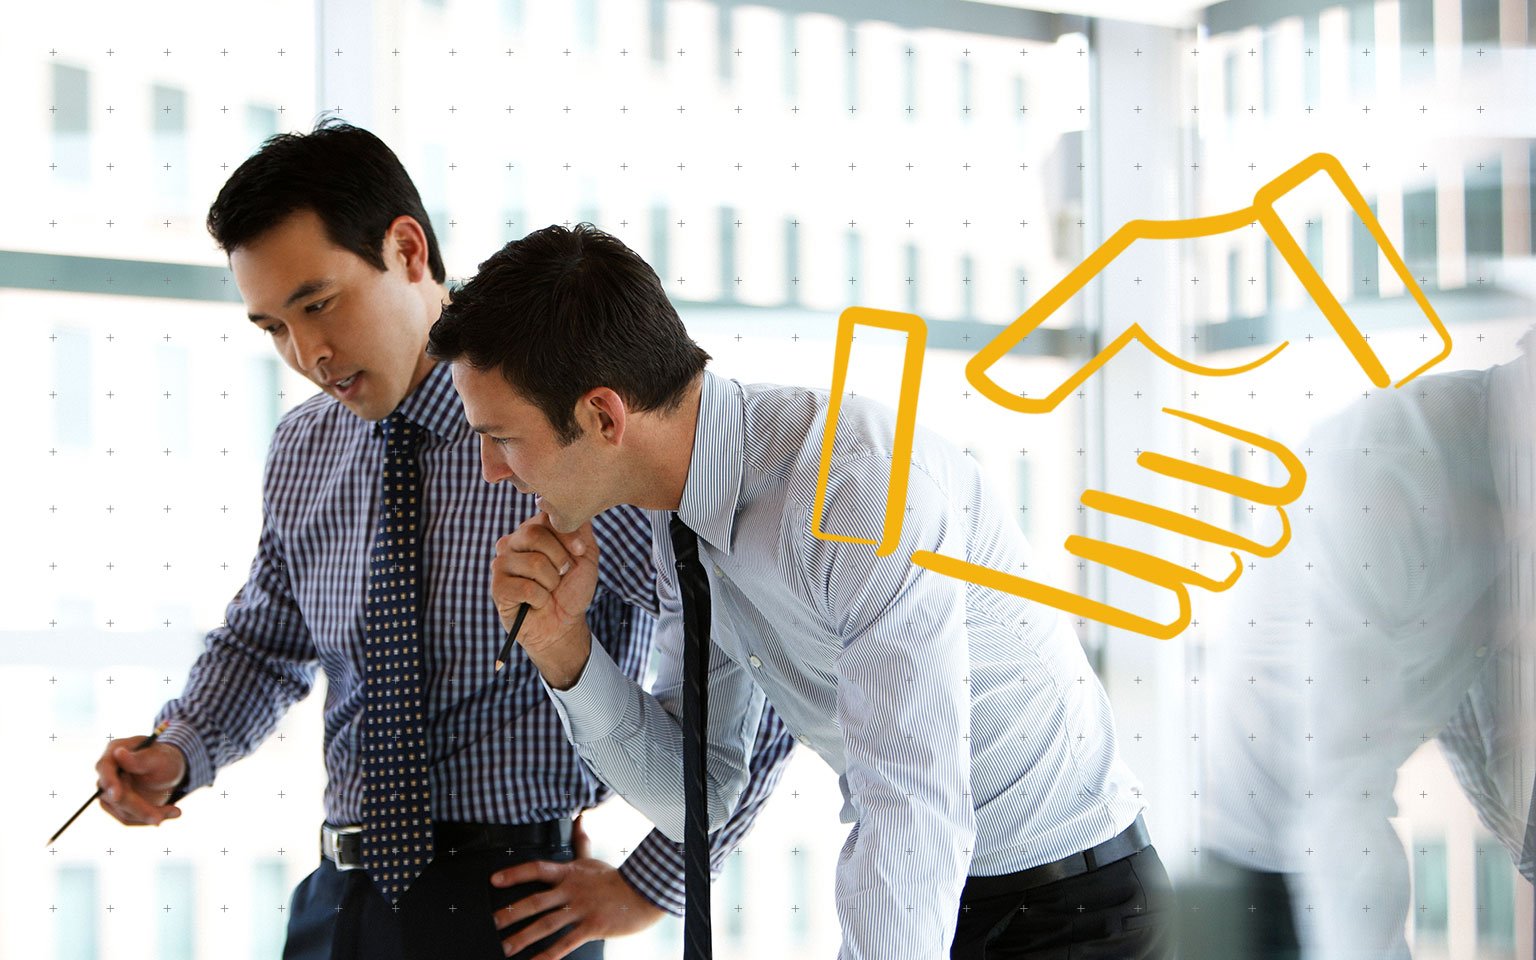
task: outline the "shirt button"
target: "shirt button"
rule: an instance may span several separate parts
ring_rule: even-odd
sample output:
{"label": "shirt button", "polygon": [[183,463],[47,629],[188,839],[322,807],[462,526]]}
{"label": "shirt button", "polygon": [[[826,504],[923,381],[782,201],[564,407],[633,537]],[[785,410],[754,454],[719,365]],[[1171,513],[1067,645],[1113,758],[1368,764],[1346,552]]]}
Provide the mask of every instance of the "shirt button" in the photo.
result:
{"label": "shirt button", "polygon": [[723,572],[718,565],[713,565],[713,571],[717,577],[724,577]]}
{"label": "shirt button", "polygon": [[1485,656],[1487,651],[1487,646],[1478,646],[1475,652],[1475,655],[1480,658]]}
{"label": "shirt button", "polygon": [[762,668],[762,661],[755,655],[749,655],[748,660],[752,667],[757,668]]}

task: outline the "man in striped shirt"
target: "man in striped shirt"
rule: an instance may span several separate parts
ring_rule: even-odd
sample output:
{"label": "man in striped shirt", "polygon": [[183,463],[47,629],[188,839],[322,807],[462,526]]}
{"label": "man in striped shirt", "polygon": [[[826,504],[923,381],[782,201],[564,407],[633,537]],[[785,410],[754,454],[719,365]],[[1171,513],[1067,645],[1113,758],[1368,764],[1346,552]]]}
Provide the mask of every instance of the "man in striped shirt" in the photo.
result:
{"label": "man in striped shirt", "polygon": [[[424,354],[427,333],[447,297],[444,269],[428,217],[405,170],[387,146],[365,130],[325,121],[310,134],[274,136],[233,174],[208,213],[209,229],[226,253],[252,322],[268,335],[286,363],[322,389],[281,419],[272,442],[264,481],[263,528],[249,577],[192,669],[186,689],[159,714],[170,725],[154,747],[134,753],[131,740],[111,743],[98,764],[106,810],[125,823],[156,823],[180,815],[179,796],[212,783],[217,771],[255,749],[291,704],[309,693],[317,665],[327,673],[324,746],[327,778],[321,864],[294,893],[285,958],[498,957],[600,957],[603,938],[638,931],[682,907],[681,848],[654,831],[616,868],[582,855],[582,837],[571,820],[610,795],[571,748],[528,660],[517,655],[500,674],[492,668],[503,635],[487,585],[495,538],[535,514],[534,498],[481,481],[480,442],[467,427],[447,370]],[[397,707],[375,702],[369,554],[380,520],[383,418],[406,421],[416,440],[419,582],[420,723],[427,763],[433,857],[394,903],[380,895],[366,861],[365,780],[376,777],[365,752],[368,711]],[[637,682],[647,666],[656,608],[647,518],[627,507],[596,517],[593,534],[611,558],[586,618],[597,641]],[[713,838],[717,865],[745,834],[793,745],[771,717],[753,729],[757,747],[742,809]]]}
{"label": "man in striped shirt", "polygon": [[[812,518],[829,397],[822,391],[731,382],[710,373],[649,266],[615,238],[584,224],[540,230],[503,248],[454,297],[430,335],[429,354],[449,361],[470,422],[489,444],[485,476],[540,493],[543,513],[500,542],[492,591],[505,622],[526,602],[531,608],[518,638],[548,685],[572,740],[594,771],[674,838],[684,834],[681,700],[683,620],[672,539],[695,535],[709,590],[707,768],[709,824],[723,823],[747,777],[752,737],[765,702],[841,776],[844,821],[855,823],[839,861],[836,889],[844,958],[1161,958],[1169,955],[1169,881],[1142,824],[1139,784],[1118,755],[1109,703],[1065,617],[1020,597],[951,579],[907,562],[915,550],[933,550],[1001,570],[1017,569],[1031,557],[1020,531],[983,488],[976,463],[928,431],[917,431],[900,549],[889,555],[813,535]],[[592,519],[617,503],[650,508],[662,609],[657,644],[662,663],[654,695],[641,690],[592,638],[583,613],[613,558],[598,541]],[[893,411],[852,397],[843,404],[826,484],[826,530],[866,529],[883,515],[895,432]]]}

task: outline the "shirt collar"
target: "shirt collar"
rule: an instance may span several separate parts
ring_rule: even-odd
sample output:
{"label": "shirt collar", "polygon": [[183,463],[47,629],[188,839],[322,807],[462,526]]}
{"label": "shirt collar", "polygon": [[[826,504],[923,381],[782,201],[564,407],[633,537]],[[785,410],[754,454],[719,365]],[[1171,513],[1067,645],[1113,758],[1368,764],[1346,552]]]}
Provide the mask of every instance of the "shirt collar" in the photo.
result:
{"label": "shirt collar", "polygon": [[[437,361],[425,378],[400,404],[394,412],[410,422],[447,441],[459,439],[469,430],[463,413],[461,402],[452,383],[449,364]],[[375,432],[380,428],[375,424]]]}
{"label": "shirt collar", "polygon": [[678,512],[679,518],[701,538],[722,553],[730,554],[735,517],[740,501],[744,464],[744,401],[740,384],[704,371],[698,415],[689,470]]}

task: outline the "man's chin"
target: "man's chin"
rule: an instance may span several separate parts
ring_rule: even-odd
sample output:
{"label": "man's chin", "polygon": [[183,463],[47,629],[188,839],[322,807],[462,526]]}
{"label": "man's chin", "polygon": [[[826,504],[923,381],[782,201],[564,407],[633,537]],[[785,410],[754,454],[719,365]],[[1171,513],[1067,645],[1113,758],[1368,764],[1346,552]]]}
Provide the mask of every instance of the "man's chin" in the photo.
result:
{"label": "man's chin", "polygon": [[548,515],[551,528],[562,534],[571,534],[580,529],[590,518],[584,517],[574,517],[561,511],[551,509],[549,505],[540,500],[540,508]]}
{"label": "man's chin", "polygon": [[387,417],[393,412],[394,408],[382,409],[378,403],[369,401],[363,398],[346,398],[336,397],[333,392],[330,396],[350,412],[365,421],[374,422],[382,420]]}

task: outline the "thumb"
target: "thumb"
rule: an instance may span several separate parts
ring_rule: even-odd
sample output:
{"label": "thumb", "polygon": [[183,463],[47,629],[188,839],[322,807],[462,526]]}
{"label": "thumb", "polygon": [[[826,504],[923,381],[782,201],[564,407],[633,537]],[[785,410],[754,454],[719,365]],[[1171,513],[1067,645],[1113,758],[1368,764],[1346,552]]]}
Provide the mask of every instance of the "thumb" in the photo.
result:
{"label": "thumb", "polygon": [[590,841],[582,822],[582,816],[578,815],[573,821],[572,830],[572,846],[575,859],[588,859],[590,855]]}

